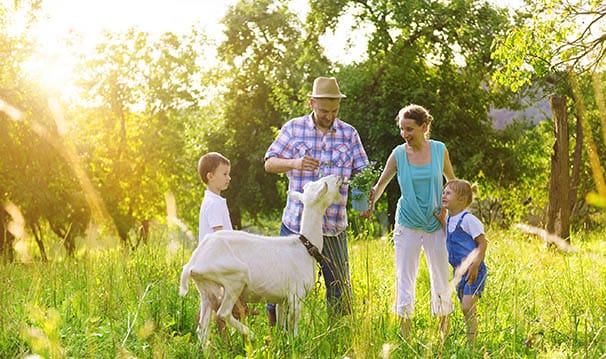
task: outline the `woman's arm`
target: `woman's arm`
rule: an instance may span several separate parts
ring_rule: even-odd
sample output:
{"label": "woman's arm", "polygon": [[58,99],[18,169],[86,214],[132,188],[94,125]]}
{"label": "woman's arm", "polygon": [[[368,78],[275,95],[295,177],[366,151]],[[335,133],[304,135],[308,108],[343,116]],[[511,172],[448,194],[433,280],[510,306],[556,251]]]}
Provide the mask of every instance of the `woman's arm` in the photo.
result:
{"label": "woman's arm", "polygon": [[386,187],[397,172],[397,163],[394,155],[392,151],[387,161],[383,171],[379,179],[373,188],[371,189],[369,199],[370,205],[370,209],[367,211],[362,213],[362,217],[370,218],[374,210],[375,203],[376,203],[383,193]]}
{"label": "woman's arm", "polygon": [[455,179],[455,176],[453,168],[450,159],[449,154],[447,149],[445,147],[444,156],[444,176],[446,177],[447,181],[454,179]]}

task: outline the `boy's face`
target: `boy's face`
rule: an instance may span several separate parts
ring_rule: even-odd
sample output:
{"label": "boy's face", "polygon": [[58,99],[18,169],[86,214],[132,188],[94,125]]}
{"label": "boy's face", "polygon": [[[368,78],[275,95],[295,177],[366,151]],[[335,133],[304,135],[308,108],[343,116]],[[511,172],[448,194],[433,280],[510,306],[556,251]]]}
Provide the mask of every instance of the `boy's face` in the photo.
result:
{"label": "boy's face", "polygon": [[230,169],[231,169],[230,165],[224,164],[220,164],[215,170],[214,172],[210,172],[207,174],[208,178],[208,187],[209,187],[218,191],[222,191],[227,189],[229,185],[231,179],[230,174]]}
{"label": "boy's face", "polygon": [[454,211],[459,210],[464,206],[462,199],[447,185],[443,192],[442,199],[442,206],[450,211]]}

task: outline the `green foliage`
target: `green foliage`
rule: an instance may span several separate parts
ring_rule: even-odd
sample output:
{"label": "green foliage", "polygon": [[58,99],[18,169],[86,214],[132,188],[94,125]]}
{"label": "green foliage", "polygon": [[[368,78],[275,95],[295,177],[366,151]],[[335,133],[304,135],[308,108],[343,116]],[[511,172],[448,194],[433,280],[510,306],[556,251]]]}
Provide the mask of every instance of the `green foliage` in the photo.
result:
{"label": "green foliage", "polygon": [[365,192],[367,195],[377,181],[382,172],[381,168],[376,166],[378,165],[374,161],[368,166],[366,167],[359,172],[355,174],[349,183],[350,189],[360,191],[361,193],[352,194],[351,199],[359,199],[363,197]]}
{"label": "green foliage", "polygon": [[[497,168],[492,159],[500,150],[500,144],[493,139],[495,134],[487,114],[492,103],[502,100],[500,96],[486,89],[492,74],[491,45],[494,37],[507,32],[509,25],[505,12],[485,3],[473,1],[440,2],[416,1],[398,2],[386,1],[313,2],[311,15],[316,19],[326,17],[319,29],[329,28],[331,18],[335,22],[345,10],[351,11],[358,22],[368,22],[373,25],[368,44],[367,59],[340,67],[339,77],[343,90],[348,96],[342,103],[340,117],[357,128],[371,160],[384,163],[394,147],[403,142],[394,119],[401,108],[414,102],[429,109],[435,120],[432,125],[431,137],[446,143],[457,177],[473,178],[482,170],[492,181],[497,182],[500,175],[508,176],[509,168]],[[394,213],[399,190],[394,180],[386,190],[390,213]],[[327,12],[332,7],[336,7],[339,11]]]}
{"label": "green foliage", "polygon": [[526,13],[518,14],[517,25],[512,31],[495,39],[493,57],[500,65],[492,77],[496,83],[517,91],[527,86],[543,85],[547,82],[553,84],[559,81],[567,82],[565,74],[569,71],[582,73],[588,70],[600,70],[606,51],[604,44],[606,40],[605,36],[594,36],[602,31],[603,21],[606,11],[602,3],[578,1],[565,2],[554,0],[529,3]]}
{"label": "green foliage", "polygon": [[573,235],[573,242],[580,244],[576,252],[562,254],[545,248],[540,240],[517,232],[488,229],[489,248],[486,261],[489,270],[488,285],[478,304],[479,322],[478,344],[474,349],[466,344],[464,319],[459,304],[455,305],[450,332],[443,349],[439,348],[437,320],[429,314],[429,274],[425,265],[420,268],[417,289],[417,301],[412,337],[406,341],[399,335],[399,324],[391,310],[395,283],[393,245],[390,240],[366,238],[350,241],[350,255],[355,314],[339,319],[328,319],[325,308],[323,284],[314,287],[303,308],[299,337],[294,338],[268,328],[263,304],[252,305],[262,313],[246,319],[258,338],[249,342],[231,328],[223,338],[214,324],[204,354],[200,349],[194,325],[199,299],[194,287],[185,298],[178,297],[178,277],[183,264],[188,260],[192,250],[191,246],[181,245],[179,234],[169,231],[154,232],[149,243],[135,252],[116,250],[93,252],[69,260],[40,263],[1,265],[0,298],[0,357],[21,357],[28,354],[60,353],[54,357],[81,357],[114,358],[118,356],[153,357],[158,355],[169,357],[320,357],[325,358],[360,357],[491,357],[496,354],[506,357],[540,357],[585,355],[598,358],[605,354],[603,325],[606,291],[601,284],[606,280],[606,251],[602,243],[603,233]]}
{"label": "green foliage", "polygon": [[[480,171],[474,176],[469,178],[478,183],[480,192],[473,205],[483,223],[498,226],[502,228],[509,228],[512,224],[520,222],[541,226],[544,219],[544,207],[546,209],[550,169],[550,155],[553,129],[550,121],[544,121],[537,125],[521,121],[517,121],[498,132],[493,140],[495,149],[492,153],[491,162],[480,167]],[[493,171],[490,178],[485,171]]]}
{"label": "green foliage", "polygon": [[[93,105],[80,110],[78,132],[73,134],[78,140],[78,149],[86,161],[89,173],[98,185],[104,201],[123,241],[135,246],[140,241],[145,239],[145,232],[139,232],[139,228],[152,219],[162,219],[166,215],[164,197],[167,192],[175,193],[182,211],[179,215],[195,224],[198,218],[192,214],[191,208],[199,206],[201,199],[201,187],[197,178],[195,164],[200,154],[189,144],[199,137],[191,132],[202,113],[198,108],[202,99],[200,92],[201,73],[197,63],[199,55],[196,51],[205,39],[193,29],[190,35],[180,37],[170,33],[163,34],[158,40],[152,40],[147,33],[138,32],[133,29],[124,34],[107,34],[106,40],[98,46],[95,57],[88,59],[82,71],[81,85]],[[130,243],[134,238],[138,242]]]}
{"label": "green foliage", "polygon": [[[560,1],[529,2],[526,15],[517,19],[519,25],[508,34],[495,39],[493,57],[499,65],[493,75],[494,85],[507,87],[512,90],[524,93],[538,89],[552,91],[572,99],[573,106],[567,112],[575,117],[579,131],[569,131],[577,134],[575,139],[579,145],[583,142],[587,151],[577,163],[573,163],[573,198],[578,199],[571,204],[576,216],[571,223],[576,226],[587,226],[589,217],[584,196],[595,186],[603,197],[606,190],[603,184],[603,167],[600,163],[604,157],[604,141],[594,141],[597,114],[601,105],[599,100],[595,101],[603,91],[602,86],[591,86],[592,76],[587,75],[588,70],[597,74],[603,74],[603,60],[606,53],[604,45],[606,37],[597,35],[602,32],[603,22],[606,10],[601,2],[572,1],[564,3]],[[590,170],[593,175],[594,184],[590,175]],[[602,108],[602,117],[606,110]],[[591,162],[591,169],[586,165]],[[601,82],[593,79],[596,84]]]}
{"label": "green foliage", "polygon": [[276,1],[240,1],[231,7],[222,21],[226,28],[227,39],[219,46],[219,55],[228,67],[220,74],[221,84],[225,89],[221,96],[221,124],[208,140],[208,148],[222,153],[232,160],[232,181],[230,187],[225,193],[229,205],[232,222],[237,228],[241,227],[244,214],[255,220],[259,215],[276,212],[284,201],[279,192],[281,177],[265,172],[263,166],[264,154],[275,137],[275,130],[292,117],[305,115],[305,87],[310,86],[314,78],[326,68],[326,61],[317,50],[317,39],[307,38],[301,33],[302,25],[295,14],[291,13],[283,2]]}
{"label": "green foliage", "polygon": [[[284,122],[309,111],[307,95],[315,76],[336,75],[347,98],[342,101],[340,117],[358,129],[370,159],[383,164],[394,147],[402,142],[394,118],[400,108],[412,102],[426,106],[435,118],[430,136],[447,144],[457,177],[477,179],[490,192],[486,200],[502,203],[503,225],[543,208],[551,140],[546,128],[517,123],[502,131],[493,130],[487,114],[493,104],[501,107],[519,106],[519,95],[511,92],[542,79],[551,84],[567,76],[567,58],[581,70],[583,49],[573,43],[562,45],[563,40],[581,34],[564,15],[580,18],[576,1],[568,8],[553,0],[539,4],[531,11],[509,18],[505,10],[477,0],[441,1],[346,0],[311,1],[307,20],[303,24],[283,0],[239,1],[233,4],[222,21],[227,39],[217,47],[220,65],[200,69],[211,43],[195,28],[187,35],[164,34],[157,38],[136,29],[106,35],[93,57],[84,57],[78,73],[80,102],[65,104],[65,128],[48,102],[49,93],[20,67],[36,50],[27,33],[17,36],[2,30],[0,37],[0,99],[20,109],[24,117],[17,121],[0,112],[0,152],[7,155],[0,163],[0,200],[13,200],[25,214],[30,231],[44,237],[43,228],[50,228],[70,246],[96,215],[80,174],[85,172],[117,228],[121,239],[133,247],[145,239],[145,228],[153,221],[165,222],[165,194],[175,195],[179,217],[195,229],[203,189],[195,170],[197,159],[207,151],[220,151],[232,160],[232,185],[225,193],[236,228],[275,215],[284,203],[285,177],[264,173],[263,154]],[[336,67],[328,61],[318,39],[327,31],[335,29],[345,13],[354,16],[354,26],[369,25],[367,56]],[[585,118],[593,135],[600,137],[599,91],[590,85],[589,76],[580,75],[577,98],[587,99]],[[383,201],[391,221],[400,189],[393,180]],[[581,165],[580,199],[593,188],[585,156]],[[0,29],[6,31],[12,19],[10,11],[1,5]],[[579,226],[587,225],[592,213],[578,202]],[[604,14],[599,2],[590,2],[588,16]],[[576,90],[566,84],[552,88],[572,96]],[[600,59],[600,52],[593,51],[585,59]],[[588,49],[601,50],[599,37]],[[512,82],[507,91],[499,92],[505,80]],[[528,197],[532,197],[533,209],[523,207]],[[66,52],[78,52],[75,37],[73,47],[66,47]],[[597,147],[599,157],[604,153],[603,140]],[[69,161],[65,153],[76,153]]]}
{"label": "green foliage", "polygon": [[[10,201],[20,207],[29,228],[38,236],[38,240],[42,243],[42,233],[37,230],[47,222],[54,232],[62,238],[68,251],[73,251],[74,237],[83,234],[89,219],[90,212],[74,170],[69,166],[64,143],[60,137],[60,123],[57,119],[57,114],[53,107],[52,93],[39,84],[34,75],[24,71],[22,66],[36,51],[34,42],[24,34],[14,34],[8,30],[15,17],[14,11],[9,10],[0,5],[0,79],[0,100],[3,104],[0,113],[0,152],[2,156],[0,163],[0,206],[6,201]],[[30,21],[35,21],[35,14],[30,14]],[[11,248],[7,248],[4,254],[10,255]],[[6,107],[11,107],[13,111],[6,111]],[[28,22],[26,29],[33,25]],[[44,247],[41,252],[44,258]],[[0,242],[4,242],[4,238],[0,238]]]}

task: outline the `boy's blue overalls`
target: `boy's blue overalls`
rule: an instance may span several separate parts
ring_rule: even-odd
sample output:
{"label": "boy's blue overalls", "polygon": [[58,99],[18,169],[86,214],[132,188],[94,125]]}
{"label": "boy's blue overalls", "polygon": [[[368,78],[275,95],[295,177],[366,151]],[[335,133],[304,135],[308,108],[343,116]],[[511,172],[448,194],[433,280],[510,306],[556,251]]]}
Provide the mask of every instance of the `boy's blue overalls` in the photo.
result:
{"label": "boy's blue overalls", "polygon": [[[477,242],[473,239],[471,235],[464,231],[461,227],[462,219],[470,212],[464,212],[458,222],[454,231],[450,233],[448,230],[451,216],[448,218],[447,227],[447,246],[449,263],[453,266],[453,273],[461,263],[477,246]],[[464,295],[476,295],[480,296],[484,289],[487,275],[487,268],[482,260],[478,270],[478,276],[475,282],[470,285],[467,282],[467,272],[456,286],[457,296],[461,302]]]}

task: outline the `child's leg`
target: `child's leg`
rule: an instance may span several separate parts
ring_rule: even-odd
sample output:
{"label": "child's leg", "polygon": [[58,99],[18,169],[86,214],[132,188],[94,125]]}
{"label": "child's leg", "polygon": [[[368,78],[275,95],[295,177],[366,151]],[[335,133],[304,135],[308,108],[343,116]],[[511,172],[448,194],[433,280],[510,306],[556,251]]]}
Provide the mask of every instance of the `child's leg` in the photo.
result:
{"label": "child's leg", "polygon": [[477,328],[477,302],[479,298],[477,295],[464,295],[461,302],[463,314],[464,314],[467,330],[467,334],[468,340],[470,344],[475,344]]}
{"label": "child's leg", "polygon": [[234,305],[232,312],[232,315],[237,319],[241,321],[245,320],[245,319],[247,312],[247,307],[246,303],[241,300],[241,298],[238,298],[238,299]]}
{"label": "child's leg", "polygon": [[260,312],[256,309],[249,307],[245,301],[241,298],[238,301],[239,305],[241,303],[244,309],[246,315],[258,315],[259,313]]}
{"label": "child's leg", "polygon": [[247,314],[248,315],[255,315],[259,314],[258,310],[252,309],[248,306],[245,300],[241,297],[239,297],[234,306],[233,311],[232,313],[235,318],[239,320],[244,320]]}

